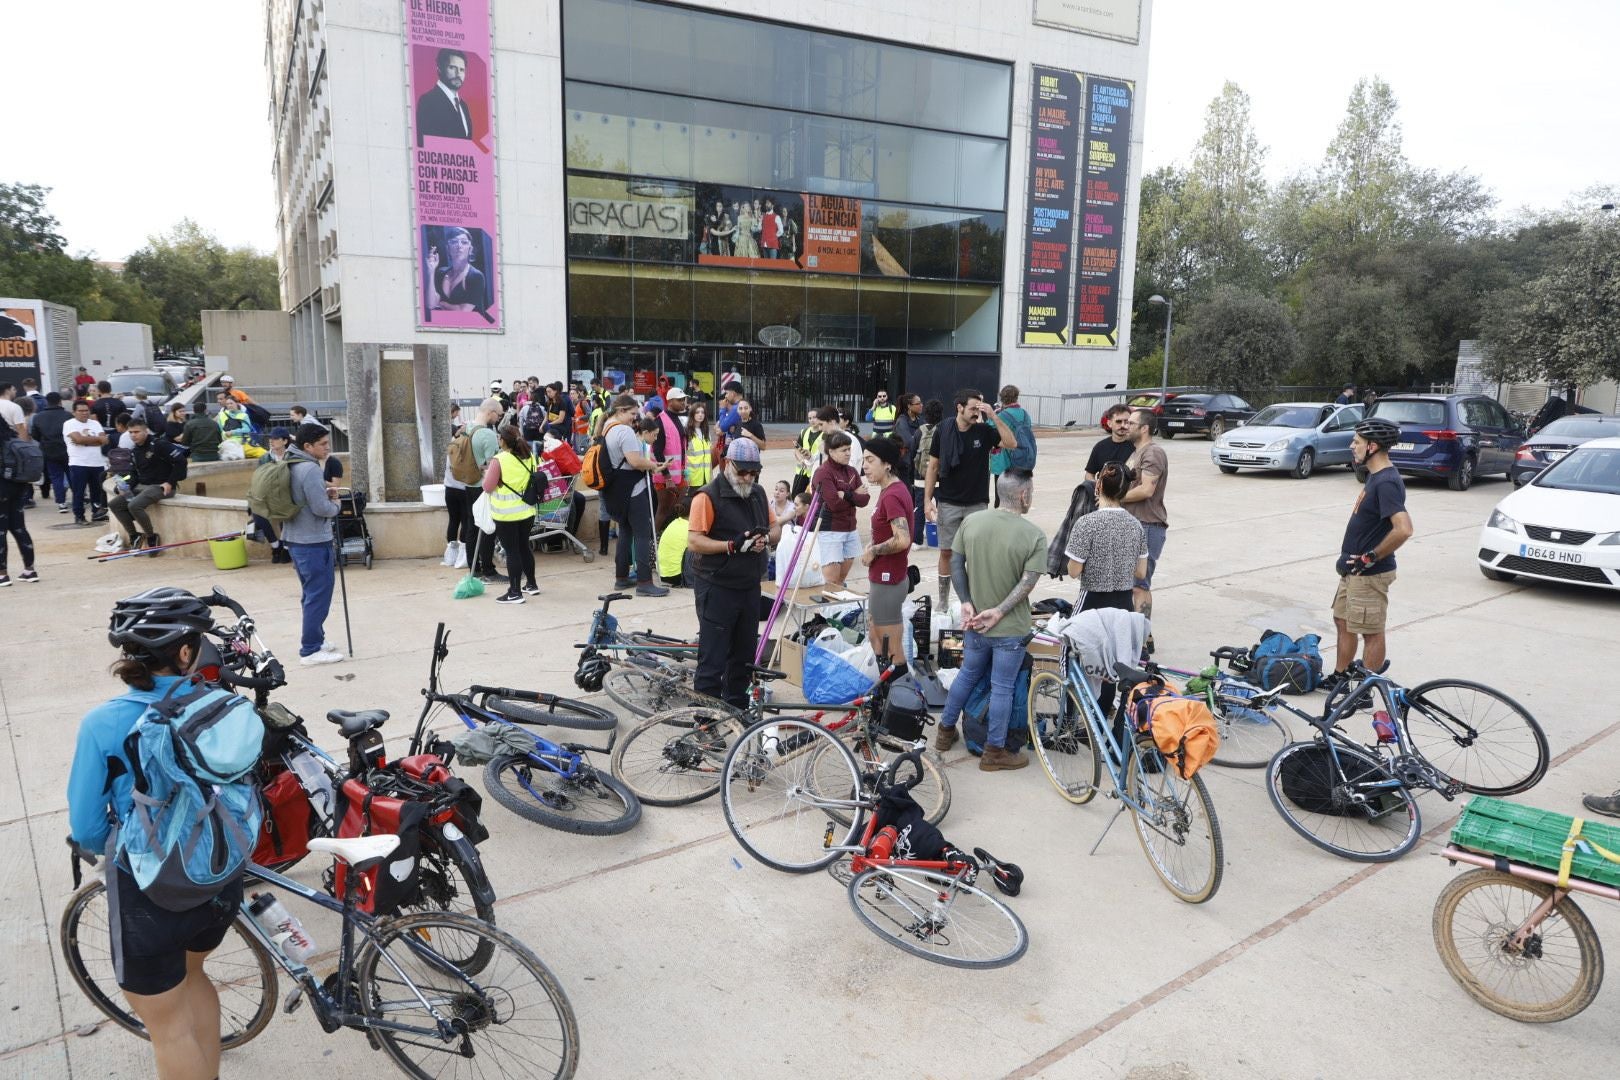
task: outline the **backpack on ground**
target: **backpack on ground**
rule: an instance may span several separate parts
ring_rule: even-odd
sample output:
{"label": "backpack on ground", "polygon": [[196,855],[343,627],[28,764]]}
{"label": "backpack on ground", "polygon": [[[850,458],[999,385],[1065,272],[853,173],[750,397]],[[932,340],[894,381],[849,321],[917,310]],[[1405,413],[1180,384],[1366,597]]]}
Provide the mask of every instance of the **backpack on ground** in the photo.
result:
{"label": "backpack on ground", "polygon": [[[375,793],[359,780],[350,778],[341,785],[342,817],[336,833],[341,838],[391,834],[399,835],[399,845],[378,865],[363,873],[360,878],[360,895],[355,899],[359,909],[374,915],[395,915],[403,907],[414,905],[420,898],[421,829],[430,809],[427,803]],[[332,868],[329,890],[339,901],[344,900],[347,892],[348,865],[338,859]]]}
{"label": "backpack on ground", "polygon": [[285,458],[256,467],[250,481],[247,500],[250,513],[264,518],[276,525],[295,518],[300,508],[294,497],[291,472],[295,461]]}
{"label": "backpack on ground", "polygon": [[1054,533],[1049,543],[1047,553],[1047,575],[1060,580],[1066,576],[1068,560],[1066,549],[1068,539],[1075,523],[1080,517],[1095,510],[1097,506],[1094,481],[1085,481],[1074,488],[1068,510],[1058,531]]}
{"label": "backpack on ground", "polygon": [[250,701],[193,676],[178,680],[165,692],[128,695],[124,697],[149,706],[125,741],[124,750],[134,775],[133,809],[109,840],[109,851],[154,904],[171,911],[186,911],[208,901],[239,877],[256,845],[263,815],[258,789],[249,776],[261,757],[265,736],[264,723]]}
{"label": "backpack on ground", "polygon": [[1213,714],[1206,703],[1200,699],[1162,692],[1138,699],[1133,706],[1138,735],[1148,735],[1165,759],[1173,764],[1178,774],[1184,779],[1189,779],[1213,758],[1219,747],[1219,735]]}
{"label": "backpack on ground", "polygon": [[1335,768],[1335,756],[1325,745],[1318,743],[1288,754],[1280,764],[1278,771],[1283,796],[1296,807],[1308,813],[1339,817],[1355,816],[1368,819],[1386,811],[1399,811],[1402,798],[1400,790],[1373,793],[1369,803],[1348,803],[1334,798],[1342,769],[1344,782],[1354,788],[1388,783],[1392,776],[1381,763],[1358,755],[1339,754]]}
{"label": "backpack on ground", "polygon": [[1322,659],[1318,648],[1320,640],[1318,635],[1308,634],[1296,639],[1278,631],[1267,630],[1257,645],[1249,651],[1250,679],[1266,691],[1281,686],[1285,694],[1298,695],[1313,692],[1322,680]]}
{"label": "backpack on ground", "polygon": [[474,485],[479,483],[482,475],[473,452],[471,432],[466,429],[450,440],[448,451],[450,470],[452,478],[465,485]]}
{"label": "backpack on ground", "polygon": [[[987,671],[985,678],[973,688],[964,706],[960,722],[963,740],[969,752],[975,755],[982,755],[988,732],[988,716],[991,691],[991,680]],[[1009,752],[1018,752],[1028,743],[1027,705],[1029,688],[1033,670],[1033,659],[1026,653],[1014,683],[1011,715],[1004,749]]]}
{"label": "backpack on ground", "polygon": [[37,441],[13,436],[6,439],[0,452],[0,479],[25,484],[38,484],[44,476],[44,459],[42,449]]}
{"label": "backpack on ground", "polygon": [[579,475],[580,483],[595,491],[602,491],[607,487],[611,471],[603,435],[596,435],[592,440],[581,460]]}

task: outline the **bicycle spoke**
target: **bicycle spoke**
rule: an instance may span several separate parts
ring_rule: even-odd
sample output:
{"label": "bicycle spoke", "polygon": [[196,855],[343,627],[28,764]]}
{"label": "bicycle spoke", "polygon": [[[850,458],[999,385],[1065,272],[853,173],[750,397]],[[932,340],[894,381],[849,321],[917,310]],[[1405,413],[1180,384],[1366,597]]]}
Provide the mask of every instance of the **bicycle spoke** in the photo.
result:
{"label": "bicycle spoke", "polygon": [[996,898],[951,876],[935,871],[899,867],[868,869],[849,883],[848,896],[857,916],[875,933],[906,951],[938,963],[977,968],[1002,966],[1016,960],[1027,948],[1027,932],[1014,914]]}
{"label": "bicycle spoke", "polygon": [[1515,702],[1489,687],[1460,680],[1435,680],[1409,691],[1404,718],[1405,733],[1414,750],[1435,768],[1470,792],[1499,795],[1521,792],[1536,784],[1545,773],[1548,757],[1547,742],[1536,721]]}

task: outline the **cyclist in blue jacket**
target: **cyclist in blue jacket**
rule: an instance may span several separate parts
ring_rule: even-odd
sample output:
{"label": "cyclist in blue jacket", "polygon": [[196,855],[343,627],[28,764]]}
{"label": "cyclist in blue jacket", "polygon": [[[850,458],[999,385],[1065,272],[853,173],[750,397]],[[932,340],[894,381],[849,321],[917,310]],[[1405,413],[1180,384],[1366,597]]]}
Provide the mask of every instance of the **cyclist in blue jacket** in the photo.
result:
{"label": "cyclist in blue jacket", "polygon": [[[220,1074],[220,1014],[218,997],[203,961],[221,943],[241,905],[241,878],[208,902],[188,911],[171,912],[149,901],[126,871],[104,863],[116,981],[151,1037],[159,1080],[211,1080]],[[121,651],[112,671],[130,690],[90,711],[80,724],[68,786],[70,841],[88,852],[105,852],[113,823],[127,820],[133,808],[133,780],[124,742],[146,709],[195,664],[212,616],[207,604],[183,589],[163,586],[117,602],[110,617],[109,642]]]}

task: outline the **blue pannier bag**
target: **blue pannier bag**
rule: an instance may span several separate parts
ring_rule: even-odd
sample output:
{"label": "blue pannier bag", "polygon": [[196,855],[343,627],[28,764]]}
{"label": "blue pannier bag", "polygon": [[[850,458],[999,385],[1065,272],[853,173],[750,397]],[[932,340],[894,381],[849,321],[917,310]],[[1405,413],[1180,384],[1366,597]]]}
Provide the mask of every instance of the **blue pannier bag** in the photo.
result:
{"label": "blue pannier bag", "polygon": [[125,698],[149,705],[124,743],[134,777],[133,810],[109,838],[109,851],[152,903],[171,911],[186,911],[208,901],[240,876],[254,849],[263,816],[259,793],[250,776],[263,751],[264,723],[250,701],[192,676],[177,680],[160,698],[131,694]]}
{"label": "blue pannier bag", "polygon": [[[962,737],[969,752],[975,755],[982,755],[988,732],[988,716],[991,691],[991,681],[988,670],[984,679],[974,687],[964,705],[960,720]],[[1014,682],[1011,715],[1004,749],[1010,752],[1020,751],[1028,743],[1027,702],[1033,666],[1033,659],[1026,653]]]}
{"label": "blue pannier bag", "polygon": [[1249,678],[1266,690],[1281,686],[1285,694],[1305,694],[1315,691],[1322,679],[1322,661],[1318,647],[1320,640],[1318,635],[1308,634],[1296,639],[1278,631],[1267,630],[1252,651]]}
{"label": "blue pannier bag", "polygon": [[868,692],[873,687],[873,680],[860,668],[839,654],[813,640],[806,648],[803,661],[802,684],[807,702],[817,704],[845,704]]}

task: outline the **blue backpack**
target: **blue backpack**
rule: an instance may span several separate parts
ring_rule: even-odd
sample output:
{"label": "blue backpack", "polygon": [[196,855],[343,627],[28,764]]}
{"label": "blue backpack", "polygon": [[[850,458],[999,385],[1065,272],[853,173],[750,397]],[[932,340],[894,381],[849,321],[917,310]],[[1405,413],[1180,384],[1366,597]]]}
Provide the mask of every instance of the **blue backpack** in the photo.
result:
{"label": "blue backpack", "polygon": [[1036,463],[1037,451],[1033,429],[1028,412],[1019,406],[1004,410],[1002,416],[1015,436],[1017,444],[1015,448],[997,452],[1007,454],[1007,468],[1033,469]]}
{"label": "blue backpack", "polygon": [[212,899],[241,874],[255,846],[263,815],[257,786],[248,777],[261,756],[265,734],[264,724],[250,701],[192,676],[175,682],[160,698],[133,693],[122,698],[149,705],[123,745],[134,777],[133,811],[109,838],[109,851],[154,904],[171,911],[186,911]]}
{"label": "blue backpack", "polygon": [[[988,716],[991,691],[991,681],[987,672],[986,677],[974,687],[964,705],[960,722],[963,739],[968,751],[975,755],[982,755],[988,732]],[[1033,659],[1026,653],[1014,683],[1011,715],[1004,749],[1010,752],[1020,751],[1028,742],[1029,736],[1027,720],[1028,694],[1033,668]]]}
{"label": "blue backpack", "polygon": [[1306,694],[1314,691],[1322,680],[1322,660],[1318,648],[1320,640],[1318,635],[1308,634],[1296,639],[1278,631],[1267,630],[1250,654],[1250,678],[1267,691],[1281,685],[1285,694]]}

